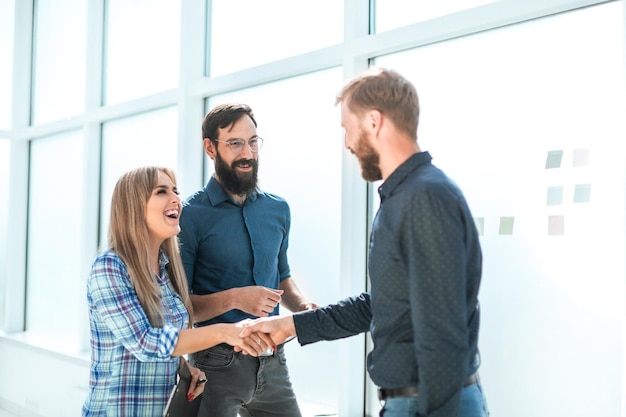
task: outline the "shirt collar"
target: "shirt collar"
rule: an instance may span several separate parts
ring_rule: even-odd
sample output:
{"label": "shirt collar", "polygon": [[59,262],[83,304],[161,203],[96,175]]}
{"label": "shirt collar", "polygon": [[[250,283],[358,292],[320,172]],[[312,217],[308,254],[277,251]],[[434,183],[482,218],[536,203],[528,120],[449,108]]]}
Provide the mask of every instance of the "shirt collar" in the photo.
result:
{"label": "shirt collar", "polygon": [[415,170],[420,166],[429,163],[432,159],[431,155],[426,151],[424,152],[419,152],[414,154],[408,159],[394,170],[391,174],[378,189],[381,203],[394,192],[395,188],[400,184]]}
{"label": "shirt collar", "polygon": [[160,250],[159,257],[159,262],[160,266],[162,269],[168,265],[169,263],[170,262],[168,257],[164,251]]}
{"label": "shirt collar", "polygon": [[160,249],[159,254],[159,263],[160,269],[159,274],[157,278],[159,282],[164,282],[165,280],[165,274],[166,268],[169,263],[170,262],[168,257],[164,251]]}
{"label": "shirt collar", "polygon": [[[205,191],[212,206],[216,206],[226,201],[233,201],[229,195],[223,188],[215,178],[216,177],[211,177],[208,183],[205,188]],[[264,194],[258,188],[250,194],[246,199],[246,201],[254,202],[257,198],[259,194]]]}

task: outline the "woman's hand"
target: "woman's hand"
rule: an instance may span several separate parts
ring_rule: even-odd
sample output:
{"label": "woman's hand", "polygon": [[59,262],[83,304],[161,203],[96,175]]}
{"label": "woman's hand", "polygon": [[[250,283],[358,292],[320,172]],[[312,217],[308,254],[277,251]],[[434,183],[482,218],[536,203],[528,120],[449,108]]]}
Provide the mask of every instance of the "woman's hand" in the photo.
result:
{"label": "woman's hand", "polygon": [[272,344],[275,346],[286,342],[297,336],[292,314],[283,316],[275,316],[264,318],[260,318],[255,320],[250,323],[246,323],[239,337],[246,338],[252,337],[255,335],[263,335],[270,338]]}
{"label": "woman's hand", "polygon": [[199,369],[194,367],[187,363],[187,365],[189,368],[191,376],[191,380],[187,396],[188,401],[192,401],[196,398],[203,393],[205,386],[207,381],[205,373]]}
{"label": "woman's hand", "polygon": [[275,346],[268,334],[255,332],[250,334],[243,338],[240,335],[245,328],[247,326],[255,322],[249,319],[246,319],[237,323],[229,324],[226,334],[226,343],[234,347],[235,351],[254,356],[258,356],[266,350]]}

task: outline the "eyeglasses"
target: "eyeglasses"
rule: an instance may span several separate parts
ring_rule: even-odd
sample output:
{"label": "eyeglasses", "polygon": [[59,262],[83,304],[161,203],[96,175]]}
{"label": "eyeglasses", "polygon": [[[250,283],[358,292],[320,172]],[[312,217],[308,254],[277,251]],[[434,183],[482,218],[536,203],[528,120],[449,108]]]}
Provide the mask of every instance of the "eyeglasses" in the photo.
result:
{"label": "eyeglasses", "polygon": [[[234,154],[238,154],[242,153],[246,144],[246,141],[242,139],[232,139],[227,141],[217,140],[213,141],[218,142],[225,143],[230,149]],[[257,152],[262,147],[263,143],[263,139],[257,136],[252,138],[247,141],[247,144],[252,152]]]}

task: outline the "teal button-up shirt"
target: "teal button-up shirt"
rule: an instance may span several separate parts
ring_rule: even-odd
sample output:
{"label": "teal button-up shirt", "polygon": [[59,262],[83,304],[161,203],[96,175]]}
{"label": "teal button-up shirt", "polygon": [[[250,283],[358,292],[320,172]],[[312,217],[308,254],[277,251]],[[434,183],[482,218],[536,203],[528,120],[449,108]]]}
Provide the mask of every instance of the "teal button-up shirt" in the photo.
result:
{"label": "teal button-up shirt", "polygon": [[[281,281],[291,276],[287,255],[291,217],[289,207],[285,200],[277,196],[257,190],[247,197],[243,205],[236,204],[215,179],[211,178],[205,188],[192,195],[184,201],[181,217],[181,230],[179,237],[181,254],[191,293],[200,295],[215,293],[232,288],[257,285],[278,289]],[[232,310],[199,325],[223,322],[233,323],[248,318],[256,318],[239,310]],[[278,314],[278,305],[271,315]]]}

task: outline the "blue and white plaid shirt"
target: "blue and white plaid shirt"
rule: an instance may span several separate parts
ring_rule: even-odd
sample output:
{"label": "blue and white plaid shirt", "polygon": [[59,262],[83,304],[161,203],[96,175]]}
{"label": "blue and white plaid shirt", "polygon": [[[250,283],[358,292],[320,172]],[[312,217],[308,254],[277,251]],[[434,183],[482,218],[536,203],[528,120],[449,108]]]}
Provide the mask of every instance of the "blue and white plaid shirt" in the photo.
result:
{"label": "blue and white plaid shirt", "polygon": [[117,254],[109,249],[95,259],[87,286],[87,291],[91,331],[91,363],[89,393],[82,411],[82,416],[131,417],[152,417],[161,416],[174,385],[180,358],[171,356],[178,339],[179,330],[187,327],[189,316],[180,296],[172,288],[164,268],[169,261],[163,253],[160,257],[161,276],[157,279],[162,293],[162,304],[164,309],[165,325],[161,328],[152,327],[131,284],[126,266]]}

